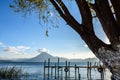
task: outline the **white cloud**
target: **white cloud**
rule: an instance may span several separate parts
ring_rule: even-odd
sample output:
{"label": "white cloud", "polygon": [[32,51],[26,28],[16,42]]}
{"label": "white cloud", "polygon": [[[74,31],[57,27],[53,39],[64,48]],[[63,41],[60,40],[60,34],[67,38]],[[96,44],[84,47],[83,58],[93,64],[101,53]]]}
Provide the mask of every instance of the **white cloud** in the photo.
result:
{"label": "white cloud", "polygon": [[27,58],[31,58],[37,56],[38,54],[25,53],[20,53],[14,54],[3,52],[5,53],[1,53],[0,55],[0,59],[6,59],[4,60],[9,59],[16,59]]}
{"label": "white cloud", "polygon": [[17,47],[13,46],[7,46],[9,47],[5,47],[4,51],[10,53],[19,54],[23,54],[26,50],[30,49],[30,47],[24,46],[15,46]]}
{"label": "white cloud", "polygon": [[1,42],[0,43],[0,47],[5,48],[3,47],[7,47]]}
{"label": "white cloud", "polygon": [[4,43],[0,42],[0,46],[4,45],[2,44]]}
{"label": "white cloud", "polygon": [[31,48],[27,46],[18,46],[15,48],[20,49],[27,50]]}
{"label": "white cloud", "polygon": [[[2,56],[6,58],[7,59],[11,59],[16,58],[14,59],[21,58],[27,58],[34,57],[39,54],[37,53],[39,52],[35,53],[36,52],[34,49],[34,51],[30,48],[32,47],[20,45],[19,47],[19,45],[17,46],[5,46],[1,41],[0,43],[0,47],[2,47],[2,51],[1,49],[2,52],[0,56]],[[31,49],[31,50],[30,51],[30,49]],[[28,50],[29,50],[29,51],[28,52]],[[33,52],[30,52],[31,51]],[[3,53],[3,54],[2,55],[2,53]]]}
{"label": "white cloud", "polygon": [[7,47],[3,50],[6,52],[11,53],[15,53],[15,54],[19,53],[17,48],[13,46],[8,46],[10,47]]}
{"label": "white cloud", "polygon": [[41,48],[43,49],[38,49],[37,52],[39,53],[44,52],[48,52],[49,54],[49,50],[45,49],[47,48]]}

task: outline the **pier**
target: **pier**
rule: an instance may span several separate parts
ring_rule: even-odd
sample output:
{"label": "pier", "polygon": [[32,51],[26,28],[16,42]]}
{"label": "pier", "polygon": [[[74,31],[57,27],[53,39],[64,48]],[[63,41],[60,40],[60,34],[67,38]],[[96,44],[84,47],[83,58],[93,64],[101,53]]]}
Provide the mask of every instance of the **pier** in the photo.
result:
{"label": "pier", "polygon": [[[92,63],[88,61],[86,66],[82,66],[75,64],[76,65],[71,65],[71,62],[65,61],[65,65],[60,65],[60,61],[59,57],[58,59],[54,65],[53,64],[51,65],[50,59],[49,57],[48,61],[44,61],[44,80],[52,80],[50,79],[55,80],[82,80],[81,77],[82,73],[80,73],[80,69],[86,69],[87,70],[86,75],[86,76],[88,80],[92,80],[92,75],[91,77],[92,71],[92,69],[96,69],[97,71],[100,75],[101,80],[104,80],[105,71],[106,67],[105,66],[100,64],[96,62],[95,62],[93,66]],[[71,76],[71,73],[74,73],[74,76]],[[71,70],[73,71],[75,72],[71,72]]]}

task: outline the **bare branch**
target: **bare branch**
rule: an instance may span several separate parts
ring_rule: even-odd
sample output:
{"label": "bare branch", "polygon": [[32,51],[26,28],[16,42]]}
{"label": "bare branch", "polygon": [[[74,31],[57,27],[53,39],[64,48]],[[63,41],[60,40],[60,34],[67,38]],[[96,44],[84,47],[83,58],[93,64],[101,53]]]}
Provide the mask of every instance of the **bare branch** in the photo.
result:
{"label": "bare branch", "polygon": [[118,25],[119,34],[120,32],[120,0],[111,0],[112,5],[114,9],[114,13],[116,14],[114,14],[116,18],[116,21],[119,26]]}
{"label": "bare branch", "polygon": [[[80,13],[82,17],[82,23],[83,25],[86,25],[84,26],[85,30],[87,30],[90,31],[91,33],[94,33],[94,30],[93,30],[93,24],[92,24],[92,15],[90,9],[87,3],[85,0],[76,0],[76,2],[80,11]],[[85,27],[86,26],[86,27]]]}
{"label": "bare branch", "polygon": [[[66,14],[63,13],[66,12],[66,11],[62,10],[61,9],[58,5],[59,4],[61,3],[59,3],[57,4],[54,0],[50,0],[51,2],[59,13],[62,18],[76,31],[79,33],[81,33],[82,32],[81,27],[83,25],[80,24],[69,14],[69,16]],[[67,14],[68,13],[70,13],[68,11],[67,9]],[[70,18],[70,16],[71,16],[71,17]],[[63,11],[64,11],[64,12],[63,12]]]}
{"label": "bare branch", "polygon": [[119,33],[117,28],[117,24],[114,17],[109,4],[108,0],[95,0],[95,6],[93,6],[94,11],[95,9],[96,14],[102,25],[102,27],[104,31],[109,39],[113,47],[117,46],[117,45],[119,41],[118,37],[119,37],[118,33]]}

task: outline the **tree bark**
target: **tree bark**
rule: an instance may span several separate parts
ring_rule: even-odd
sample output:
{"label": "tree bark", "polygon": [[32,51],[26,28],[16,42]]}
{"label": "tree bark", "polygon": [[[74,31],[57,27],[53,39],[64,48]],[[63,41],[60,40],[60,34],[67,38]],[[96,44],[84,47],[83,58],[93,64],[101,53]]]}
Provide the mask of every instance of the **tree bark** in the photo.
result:
{"label": "tree bark", "polygon": [[99,59],[105,64],[103,65],[107,65],[106,66],[110,71],[112,73],[111,80],[120,80],[120,52],[118,51],[113,50],[109,48],[103,47],[99,48],[99,49],[97,54],[101,54],[99,55]]}

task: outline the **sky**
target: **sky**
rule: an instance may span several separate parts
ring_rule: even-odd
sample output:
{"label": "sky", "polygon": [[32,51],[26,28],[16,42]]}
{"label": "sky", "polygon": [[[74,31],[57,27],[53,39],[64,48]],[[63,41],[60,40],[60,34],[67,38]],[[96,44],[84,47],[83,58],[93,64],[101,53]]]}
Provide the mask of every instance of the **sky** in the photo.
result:
{"label": "sky", "polygon": [[[2,0],[0,3],[1,4],[0,9],[0,59],[27,58],[34,57],[38,55],[42,52],[46,52],[54,56],[65,57],[70,59],[73,58],[86,58],[95,57],[93,53],[92,53],[84,42],[81,38],[70,26],[66,25],[65,21],[62,19],[60,19],[59,26],[59,28],[50,28],[49,31],[49,35],[48,37],[45,35],[46,27],[40,25],[39,21],[40,21],[37,14],[34,14],[34,13],[25,17],[22,17],[22,13],[15,13],[9,6],[12,2],[12,0]],[[97,36],[107,43],[109,42],[104,34],[100,24],[98,21],[99,20],[94,20],[94,29]],[[75,11],[73,11],[75,7],[74,6],[76,5],[72,4],[73,5],[72,7],[70,6],[71,13],[73,14],[78,21],[81,21],[79,17],[80,17],[77,10]],[[55,17],[54,14],[55,13],[52,13],[52,17]],[[50,26],[52,25],[43,24],[46,26]]]}

